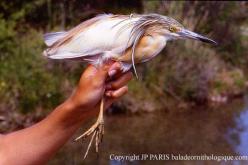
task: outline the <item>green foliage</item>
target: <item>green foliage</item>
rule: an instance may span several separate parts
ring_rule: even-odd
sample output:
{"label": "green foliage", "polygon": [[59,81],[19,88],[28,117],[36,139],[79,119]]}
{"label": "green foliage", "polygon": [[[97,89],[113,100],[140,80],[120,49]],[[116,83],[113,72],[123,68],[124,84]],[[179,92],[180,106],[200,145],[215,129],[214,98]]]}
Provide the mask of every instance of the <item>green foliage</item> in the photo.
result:
{"label": "green foliage", "polygon": [[1,59],[1,63],[0,68],[1,72],[0,85],[1,83],[0,92],[0,97],[2,101],[9,102],[16,101],[18,109],[22,110],[23,112],[27,112],[34,109],[38,106],[49,107],[53,107],[61,101],[62,96],[60,92],[60,81],[53,73],[46,69],[46,61],[42,58],[41,54],[42,46],[42,37],[41,33],[31,30],[28,35],[26,35],[18,40],[18,42],[13,42],[11,47],[15,48],[7,54],[5,58]]}
{"label": "green foliage", "polygon": [[245,87],[246,79],[242,71],[238,69],[233,69],[229,71],[224,70],[224,71],[217,73],[213,81],[212,93],[219,94],[223,94],[232,92],[233,93],[240,93]]}
{"label": "green foliage", "polygon": [[[201,102],[207,99],[208,91],[208,82],[211,78],[211,74],[205,73],[210,71],[211,66],[209,63],[211,57],[209,55],[199,51],[199,47],[195,48],[196,47],[191,47],[186,44],[179,43],[168,46],[168,54],[174,54],[169,56],[164,59],[171,62],[165,66],[164,79],[163,84],[165,89],[170,89],[178,96],[183,99],[187,101],[197,101]],[[175,47],[180,51],[175,51]]]}
{"label": "green foliage", "polygon": [[[194,17],[198,17],[202,18],[200,23],[195,27],[196,31],[201,31],[204,33],[211,33],[215,32],[213,37],[219,44],[217,48],[219,54],[225,62],[238,66],[239,65],[246,65],[248,62],[243,60],[246,55],[247,48],[242,45],[242,35],[240,29],[240,24],[247,22],[247,12],[242,11],[241,7],[242,7],[240,3],[232,2],[205,2],[203,3],[196,3],[195,6],[196,11]],[[208,17],[204,18],[203,14],[207,14]]]}
{"label": "green foliage", "polygon": [[2,54],[0,57],[3,58],[4,55],[2,55],[6,53],[5,52],[11,51],[10,49],[12,45],[15,34],[15,29],[14,31],[15,23],[11,21],[7,21],[1,17],[1,13],[0,15],[0,50]]}

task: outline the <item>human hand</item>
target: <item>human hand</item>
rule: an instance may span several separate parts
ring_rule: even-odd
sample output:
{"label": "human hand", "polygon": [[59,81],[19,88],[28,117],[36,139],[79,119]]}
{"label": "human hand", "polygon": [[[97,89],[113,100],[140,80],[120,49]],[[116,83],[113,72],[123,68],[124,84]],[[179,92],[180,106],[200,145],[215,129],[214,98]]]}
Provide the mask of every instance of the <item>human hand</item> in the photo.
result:
{"label": "human hand", "polygon": [[[127,91],[127,82],[132,78],[132,74],[130,72],[126,73],[121,73],[120,68],[120,64],[116,63],[112,64],[107,64],[101,67],[97,68],[89,65],[82,75],[78,86],[72,95],[72,96],[59,106],[51,113],[47,117],[31,127],[2,136],[0,134],[0,164],[44,164],[66,143],[85,120],[99,111],[99,103],[103,96],[105,96],[105,108],[125,94]],[[28,141],[28,143],[23,143],[24,141]],[[114,71],[117,73],[113,76]]]}
{"label": "human hand", "polygon": [[115,101],[122,97],[128,90],[127,83],[131,80],[132,76],[131,72],[122,73],[120,69],[120,64],[116,62],[114,63],[109,63],[97,68],[91,65],[86,68],[81,77],[77,88],[73,94],[70,99],[71,104],[75,107],[81,111],[86,112],[90,115],[91,114],[96,114],[98,109],[99,111],[100,101],[104,95],[105,97],[105,109],[111,105]]}

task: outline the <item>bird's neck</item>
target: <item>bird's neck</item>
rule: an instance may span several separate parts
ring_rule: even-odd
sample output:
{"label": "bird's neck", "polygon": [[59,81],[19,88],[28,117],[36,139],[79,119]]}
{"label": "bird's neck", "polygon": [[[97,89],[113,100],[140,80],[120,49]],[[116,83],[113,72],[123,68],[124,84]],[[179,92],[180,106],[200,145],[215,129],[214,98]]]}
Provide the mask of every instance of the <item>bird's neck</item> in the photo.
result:
{"label": "bird's neck", "polygon": [[165,42],[173,40],[175,40],[175,38],[173,36],[167,35],[162,36],[165,38]]}

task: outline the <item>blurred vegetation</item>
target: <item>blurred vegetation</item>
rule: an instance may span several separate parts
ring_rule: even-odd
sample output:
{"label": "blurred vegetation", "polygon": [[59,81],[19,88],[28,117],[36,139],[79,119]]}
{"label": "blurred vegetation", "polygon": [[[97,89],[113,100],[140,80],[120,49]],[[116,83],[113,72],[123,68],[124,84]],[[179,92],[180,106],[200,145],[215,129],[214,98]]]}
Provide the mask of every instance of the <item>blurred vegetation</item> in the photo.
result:
{"label": "blurred vegetation", "polygon": [[[247,69],[248,59],[247,55],[248,39],[247,33],[242,32],[248,29],[247,17],[248,19],[247,2],[197,2],[153,1],[137,0],[133,1],[125,0],[73,0],[69,1],[47,0],[29,0],[25,1],[11,0],[13,1],[1,0],[0,6],[0,114],[6,111],[14,111],[26,113],[34,111],[38,108],[47,109],[51,109],[61,102],[68,96],[75,85],[83,69],[82,64],[73,62],[57,61],[51,61],[46,59],[41,56],[41,52],[45,47],[42,40],[42,36],[45,32],[69,29],[79,23],[100,13],[130,14],[131,13],[157,13],[170,16],[176,19],[189,29],[206,35],[220,43],[217,47],[202,43],[193,41],[176,41],[167,43],[166,49],[161,54],[149,63],[143,64],[139,67],[139,73],[141,77],[141,81],[133,80],[130,85],[130,93],[131,97],[126,97],[123,102],[130,102],[134,104],[138,102],[154,102],[158,105],[161,101],[163,106],[167,104],[169,100],[198,103],[206,103],[212,95],[225,95],[244,92],[246,84],[247,76],[244,74]],[[142,108],[143,104],[135,104],[141,106],[136,108]]]}

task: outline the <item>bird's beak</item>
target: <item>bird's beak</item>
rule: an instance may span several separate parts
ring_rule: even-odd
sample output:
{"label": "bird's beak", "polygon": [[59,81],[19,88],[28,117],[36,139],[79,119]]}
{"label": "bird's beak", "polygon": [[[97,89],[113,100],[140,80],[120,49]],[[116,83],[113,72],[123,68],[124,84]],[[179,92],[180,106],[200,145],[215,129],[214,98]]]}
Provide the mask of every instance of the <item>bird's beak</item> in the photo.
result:
{"label": "bird's beak", "polygon": [[177,32],[178,35],[183,38],[187,38],[196,40],[200,40],[200,41],[213,44],[218,45],[216,44],[218,43],[213,40],[203,36],[194,32],[184,29],[180,30],[182,31]]}

